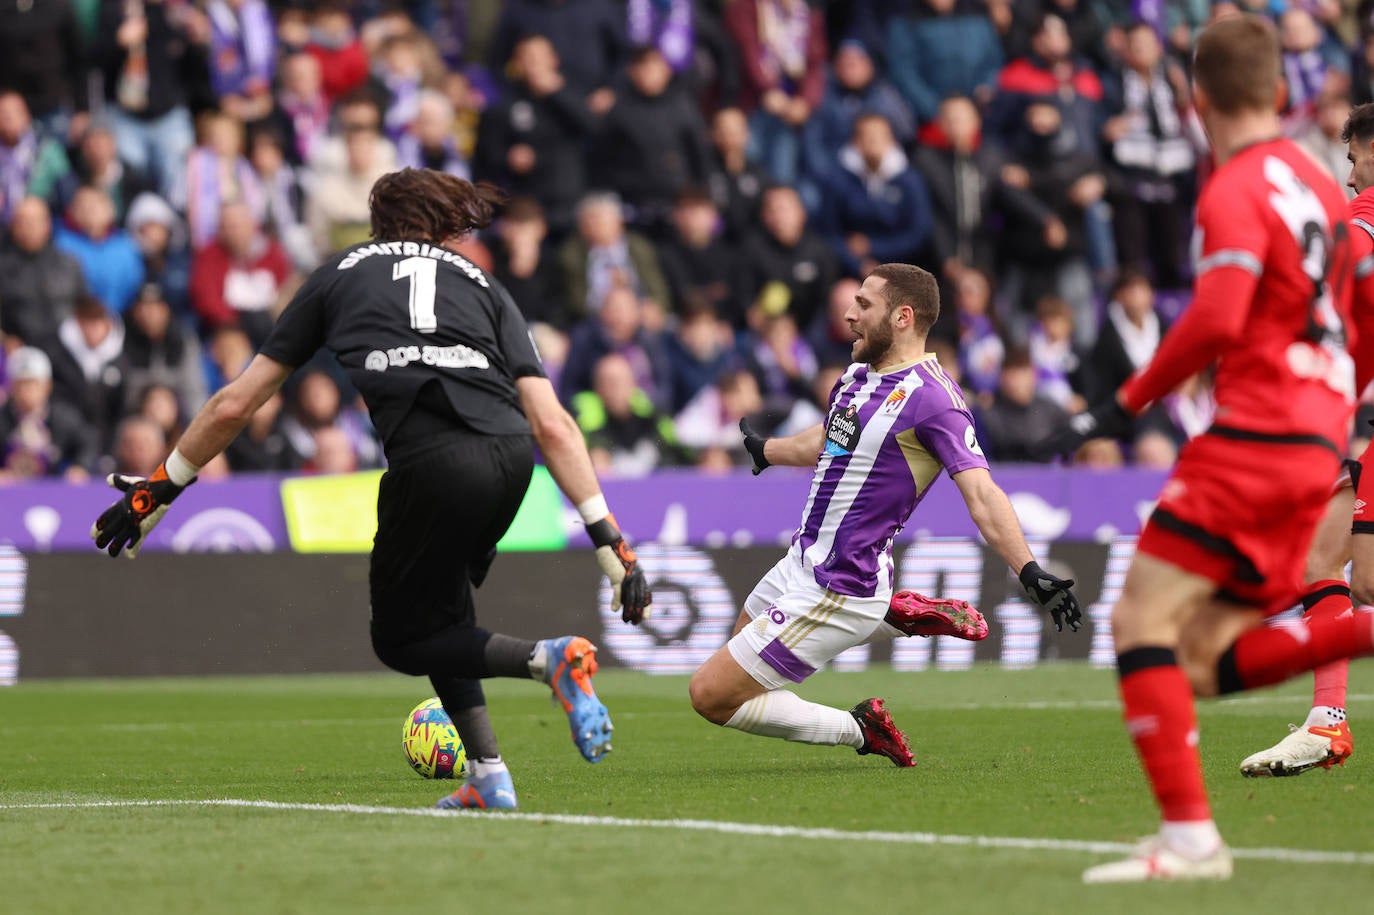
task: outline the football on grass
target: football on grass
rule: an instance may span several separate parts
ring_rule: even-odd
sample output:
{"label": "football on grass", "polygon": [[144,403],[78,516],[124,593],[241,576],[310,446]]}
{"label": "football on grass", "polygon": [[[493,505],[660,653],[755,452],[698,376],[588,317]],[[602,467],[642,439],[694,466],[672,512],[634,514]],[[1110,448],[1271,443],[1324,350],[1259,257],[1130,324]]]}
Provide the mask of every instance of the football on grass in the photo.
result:
{"label": "football on grass", "polygon": [[433,779],[446,779],[464,776],[466,754],[460,738],[438,697],[422,702],[412,710],[404,722],[403,749],[409,765],[423,777]]}

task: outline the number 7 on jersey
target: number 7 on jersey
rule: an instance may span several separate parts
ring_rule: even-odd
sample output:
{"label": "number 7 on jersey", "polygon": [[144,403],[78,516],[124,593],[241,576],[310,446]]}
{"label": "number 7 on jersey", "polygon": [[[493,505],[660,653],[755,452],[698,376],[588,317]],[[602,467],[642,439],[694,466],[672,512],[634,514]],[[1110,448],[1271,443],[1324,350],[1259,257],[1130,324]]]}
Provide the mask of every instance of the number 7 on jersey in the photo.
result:
{"label": "number 7 on jersey", "polygon": [[437,329],[437,319],[435,310],[437,262],[431,258],[416,256],[407,258],[395,263],[393,269],[393,281],[409,278],[409,307],[410,323],[413,329],[422,333],[434,333]]}

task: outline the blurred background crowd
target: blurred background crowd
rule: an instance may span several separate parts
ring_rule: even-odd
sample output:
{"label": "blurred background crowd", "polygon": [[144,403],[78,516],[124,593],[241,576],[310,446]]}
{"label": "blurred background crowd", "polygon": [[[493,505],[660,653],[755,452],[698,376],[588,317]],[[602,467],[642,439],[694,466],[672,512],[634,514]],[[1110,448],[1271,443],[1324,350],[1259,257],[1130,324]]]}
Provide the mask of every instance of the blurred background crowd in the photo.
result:
{"label": "blurred background crowd", "polygon": [[[919,263],[941,278],[944,308],[929,347],[964,388],[990,459],[1015,462],[1062,417],[1106,396],[1152,356],[1169,322],[1187,303],[1191,210],[1209,164],[1186,73],[1194,34],[1210,19],[1247,10],[1274,17],[1283,41],[1288,130],[1344,182],[1348,170],[1339,132],[1351,105],[1374,99],[1374,0],[425,0],[326,2],[254,0],[20,0],[0,6],[0,327],[3,337],[0,481],[152,470],[207,395],[242,370],[303,277],[332,253],[368,237],[368,191],[379,174],[418,165],[500,185],[511,195],[495,226],[467,242],[465,255],[505,284],[529,320],[549,372],[605,473],[632,475],[669,465],[724,469],[745,464],[737,420],[780,435],[817,423],[851,351],[843,315],[867,270],[884,260]],[[321,355],[257,415],[243,437],[202,476],[269,470],[346,471],[383,463],[365,410],[336,364]],[[1202,376],[1140,420],[1130,439],[1092,442],[1074,460],[1095,467],[1171,465],[1182,442],[1208,425],[1214,405]]]}

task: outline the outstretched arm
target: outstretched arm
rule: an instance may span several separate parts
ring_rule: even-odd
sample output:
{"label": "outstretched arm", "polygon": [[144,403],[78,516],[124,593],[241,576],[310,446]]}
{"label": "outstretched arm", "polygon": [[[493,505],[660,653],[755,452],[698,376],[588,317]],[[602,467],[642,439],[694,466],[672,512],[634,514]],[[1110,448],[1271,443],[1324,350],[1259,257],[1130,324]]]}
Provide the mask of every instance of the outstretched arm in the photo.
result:
{"label": "outstretched arm", "polygon": [[129,558],[135,557],[147,537],[165,514],[173,500],[194,480],[199,469],[224,450],[262,405],[277,391],[293,369],[266,356],[258,355],[240,376],[216,393],[199,411],[171,453],[148,478],[111,473],[108,483],[123,493],[123,497],[100,515],[90,532],[97,546],[116,556],[123,550]]}
{"label": "outstretched arm", "polygon": [[819,424],[788,437],[764,437],[755,433],[746,419],[741,419],[739,426],[744,438],[744,444],[753,461],[755,475],[773,464],[808,467],[814,466],[824,443],[824,430]]}
{"label": "outstretched arm", "polygon": [[1026,543],[1020,524],[1013,507],[1005,493],[996,483],[987,469],[976,467],[956,473],[952,478],[958,487],[969,510],[970,516],[990,546],[1018,574],[1029,563],[1034,562],[1034,558]]}
{"label": "outstretched arm", "polygon": [[1026,543],[1019,521],[1007,496],[993,480],[987,468],[977,467],[955,473],[952,477],[959,488],[973,520],[989,544],[1017,575],[1030,600],[1050,613],[1057,629],[1062,630],[1065,621],[1076,631],[1080,626],[1081,610],[1071,589],[1075,581],[1060,579],[1046,572],[1035,560]]}
{"label": "outstretched arm", "polygon": [[562,492],[574,503],[587,526],[588,534],[596,548],[598,562],[612,583],[612,609],[621,609],[624,622],[638,624],[648,614],[652,596],[634,551],[624,539],[603,495],[580,429],[559,401],[550,381],[543,376],[525,376],[516,381],[523,408],[548,469]]}

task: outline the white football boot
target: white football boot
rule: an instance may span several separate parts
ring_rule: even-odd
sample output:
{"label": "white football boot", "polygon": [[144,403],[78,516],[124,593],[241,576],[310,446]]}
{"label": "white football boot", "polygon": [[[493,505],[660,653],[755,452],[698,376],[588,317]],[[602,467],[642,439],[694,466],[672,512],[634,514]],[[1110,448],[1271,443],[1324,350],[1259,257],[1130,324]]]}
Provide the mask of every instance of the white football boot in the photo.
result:
{"label": "white football boot", "polygon": [[1129,858],[1088,868],[1081,877],[1085,883],[1130,883],[1150,881],[1227,880],[1232,876],[1233,865],[1231,853],[1225,844],[1220,844],[1209,856],[1199,859],[1186,857],[1168,847],[1161,836],[1153,835],[1140,842]]}
{"label": "white football boot", "polygon": [[1335,765],[1342,765],[1353,752],[1353,742],[1348,723],[1342,721],[1335,725],[1301,727],[1290,725],[1290,734],[1272,747],[1249,756],[1240,765],[1241,773],[1247,777],[1278,777],[1296,775],[1316,767],[1330,768]]}

